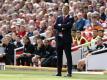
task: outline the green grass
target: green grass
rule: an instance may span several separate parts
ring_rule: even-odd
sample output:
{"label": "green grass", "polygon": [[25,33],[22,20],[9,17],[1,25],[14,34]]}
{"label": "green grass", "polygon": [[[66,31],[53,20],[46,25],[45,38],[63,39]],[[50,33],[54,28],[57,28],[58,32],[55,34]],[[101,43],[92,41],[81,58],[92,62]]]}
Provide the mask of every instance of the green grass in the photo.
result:
{"label": "green grass", "polygon": [[0,80],[107,80],[107,75],[92,75],[84,74],[86,75],[82,74],[73,74],[73,77],[69,78],[65,78],[64,75],[67,73],[63,73],[63,76],[61,77],[52,76],[56,73],[53,71],[54,72],[50,72],[46,71],[48,72],[44,71],[27,71],[13,70],[15,71],[11,70],[7,70],[5,71],[0,71]]}

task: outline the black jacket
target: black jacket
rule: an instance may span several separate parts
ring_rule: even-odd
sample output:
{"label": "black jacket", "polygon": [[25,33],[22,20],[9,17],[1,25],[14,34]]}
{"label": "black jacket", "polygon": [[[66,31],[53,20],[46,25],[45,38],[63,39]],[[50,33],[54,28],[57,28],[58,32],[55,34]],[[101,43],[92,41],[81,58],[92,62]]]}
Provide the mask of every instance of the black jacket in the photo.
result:
{"label": "black jacket", "polygon": [[5,45],[5,51],[6,55],[12,56],[10,55],[14,56],[14,49],[16,48],[14,44],[9,43],[6,47]]}
{"label": "black jacket", "polygon": [[26,44],[28,45],[24,45],[24,52],[27,53],[33,54],[35,50],[33,45],[31,44]]}
{"label": "black jacket", "polygon": [[45,46],[43,44],[39,49],[36,44],[35,49],[35,50],[34,54],[38,55],[43,58],[45,58],[46,54]]}
{"label": "black jacket", "polygon": [[[71,29],[73,25],[74,21],[74,18],[72,16],[68,15],[64,20],[63,16],[59,16],[57,19],[56,23],[54,27],[56,30],[56,41],[60,41],[60,37],[59,34],[62,33],[63,37],[62,36],[64,42],[65,41],[67,43],[71,43],[72,41],[71,33]],[[61,24],[61,26],[58,25]]]}
{"label": "black jacket", "polygon": [[46,47],[45,45],[46,56],[44,57],[49,58],[51,56],[55,56],[56,54],[56,49],[49,45],[47,45]]}

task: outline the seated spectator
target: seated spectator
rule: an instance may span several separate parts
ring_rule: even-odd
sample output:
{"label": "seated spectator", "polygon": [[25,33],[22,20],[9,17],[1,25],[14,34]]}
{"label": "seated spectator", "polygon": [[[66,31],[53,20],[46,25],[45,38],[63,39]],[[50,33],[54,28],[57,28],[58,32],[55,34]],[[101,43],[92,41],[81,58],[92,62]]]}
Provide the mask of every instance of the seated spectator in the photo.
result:
{"label": "seated spectator", "polygon": [[[102,49],[107,48],[107,44],[104,43],[101,37],[99,37],[97,41],[96,47],[95,50],[89,49],[87,53],[85,55],[85,59],[84,57],[81,61],[80,59],[77,65],[77,69],[80,71],[86,70],[85,69],[85,61],[88,56],[93,55],[92,52],[98,50]],[[93,53],[96,54],[100,54],[98,51],[97,53]]]}
{"label": "seated spectator", "polygon": [[104,30],[98,30],[98,35],[99,37],[104,38]]}
{"label": "seated spectator", "polygon": [[76,41],[76,30],[72,30],[72,34],[71,32],[73,43]]}
{"label": "seated spectator", "polygon": [[25,36],[26,32],[26,30],[25,25],[20,25],[19,30],[20,31],[16,34],[22,38]]}
{"label": "seated spectator", "polygon": [[100,17],[101,21],[105,21],[106,19],[105,10],[105,6],[101,6],[99,10],[100,12]]}
{"label": "seated spectator", "polygon": [[42,66],[45,67],[55,67],[56,65],[57,58],[56,55],[56,48],[55,48],[50,45],[50,41],[45,39],[44,42],[45,49],[46,53],[45,58],[41,63]]}
{"label": "seated spectator", "polygon": [[76,37],[77,45],[79,45],[84,44],[88,42],[82,35],[81,37],[81,32],[79,31],[76,32]]}
{"label": "seated spectator", "polygon": [[4,49],[5,49],[2,45],[1,43],[0,46],[0,62],[4,62],[4,58],[5,54]]}
{"label": "seated spectator", "polygon": [[93,13],[89,12],[87,13],[87,17],[84,28],[86,29],[87,28],[90,26],[91,26],[91,20],[92,14]]}
{"label": "seated spectator", "polygon": [[34,33],[35,29],[34,26],[29,26],[28,29],[27,36],[30,37],[34,36],[33,31]]}
{"label": "seated spectator", "polygon": [[17,49],[18,48],[23,46],[23,45],[21,41],[21,38],[18,36],[17,35],[14,43]]}
{"label": "seated spectator", "polygon": [[93,32],[93,36],[90,42],[91,42],[89,47],[93,50],[96,48],[96,43],[98,36],[98,30],[94,29]]}
{"label": "seated spectator", "polygon": [[26,11],[26,13],[32,13],[33,9],[33,5],[31,1],[27,0],[23,9],[27,10]]}
{"label": "seated spectator", "polygon": [[99,15],[98,17],[99,13],[95,12],[93,14],[92,12],[91,25],[91,26],[87,28],[87,30],[92,31],[93,29],[100,30],[104,30],[102,26],[99,21],[99,17],[98,19]]}
{"label": "seated spectator", "polygon": [[41,21],[40,23],[39,30],[37,30],[41,33],[44,33],[46,29],[46,24],[45,26],[46,22],[45,21]]}
{"label": "seated spectator", "polygon": [[[71,32],[73,42],[72,45],[72,47],[74,47],[78,45],[77,43],[76,32],[77,34],[76,30],[72,30],[72,34]],[[74,48],[76,49],[72,49],[72,51],[78,50],[78,48]]]}
{"label": "seated spectator", "polygon": [[41,61],[44,60],[46,54],[45,47],[41,38],[39,37],[34,41],[36,41],[35,44],[36,42],[35,47],[35,52],[33,53],[37,54],[32,58],[32,62],[34,67],[41,67]]}
{"label": "seated spectator", "polygon": [[34,55],[33,52],[34,54],[34,47],[31,43],[29,37],[25,36],[23,39],[24,45],[24,53],[20,55],[17,59],[17,63],[18,65],[22,65],[25,66],[23,65],[31,66],[29,65],[33,62],[31,60]]}
{"label": "seated spectator", "polygon": [[0,43],[2,39],[3,38],[2,31],[0,31]]}
{"label": "seated spectator", "polygon": [[82,13],[78,13],[77,16],[78,19],[75,24],[77,30],[82,31],[84,30],[85,23],[85,19],[83,18],[83,14]]}
{"label": "seated spectator", "polygon": [[4,57],[6,65],[13,65],[14,63],[14,53],[15,45],[11,43],[10,42],[9,38],[8,37],[4,37],[6,38],[3,38],[2,44],[5,49],[5,56]]}

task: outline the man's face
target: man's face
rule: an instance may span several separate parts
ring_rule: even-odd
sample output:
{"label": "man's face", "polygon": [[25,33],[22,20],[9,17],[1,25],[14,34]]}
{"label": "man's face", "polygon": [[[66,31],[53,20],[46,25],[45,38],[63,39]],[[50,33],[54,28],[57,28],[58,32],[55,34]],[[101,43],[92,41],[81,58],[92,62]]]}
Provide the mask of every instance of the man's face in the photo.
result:
{"label": "man's face", "polygon": [[74,36],[76,36],[76,31],[72,31],[71,35]]}
{"label": "man's face", "polygon": [[63,6],[62,11],[64,15],[68,15],[69,11],[69,7],[67,6]]}
{"label": "man's face", "polygon": [[98,36],[103,37],[104,36],[104,32],[102,31],[98,31]]}
{"label": "man's face", "polygon": [[16,3],[15,9],[17,10],[21,8],[19,7],[21,7],[19,3],[17,5]]}
{"label": "man's face", "polygon": [[44,40],[44,44],[45,46],[49,45],[49,42],[46,40]]}
{"label": "man's face", "polygon": [[91,20],[91,21],[94,25],[95,23],[96,25],[97,19],[96,17],[92,17]]}
{"label": "man's face", "polygon": [[39,47],[43,45],[43,41],[41,39],[37,39],[37,44]]}
{"label": "man's face", "polygon": [[82,13],[78,13],[77,16],[78,20],[83,18],[83,14]]}
{"label": "man's face", "polygon": [[29,9],[33,8],[33,7],[32,3],[30,3],[26,5],[29,7],[27,8],[31,8]]}
{"label": "man's face", "polygon": [[97,30],[93,30],[93,37],[96,37],[98,35],[98,31]]}
{"label": "man's face", "polygon": [[2,42],[3,44],[8,45],[9,43],[9,41],[7,37],[5,37]]}
{"label": "man's face", "polygon": [[98,45],[102,45],[103,41],[102,39],[98,39],[97,44]]}
{"label": "man's face", "polygon": [[81,32],[77,32],[76,34],[77,38],[80,38],[81,36]]}
{"label": "man's face", "polygon": [[17,36],[16,38],[16,42],[20,42],[20,37]]}

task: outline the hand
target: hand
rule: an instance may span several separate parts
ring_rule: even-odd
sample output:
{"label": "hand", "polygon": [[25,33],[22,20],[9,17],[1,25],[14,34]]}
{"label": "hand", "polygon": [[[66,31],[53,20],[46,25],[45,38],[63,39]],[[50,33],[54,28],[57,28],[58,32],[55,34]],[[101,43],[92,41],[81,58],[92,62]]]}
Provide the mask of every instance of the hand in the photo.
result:
{"label": "hand", "polygon": [[25,55],[29,56],[28,57],[32,55],[30,53]]}
{"label": "hand", "polygon": [[5,54],[7,53],[3,53],[3,56],[7,55]]}
{"label": "hand", "polygon": [[24,53],[19,56],[23,56],[27,54],[25,53]]}
{"label": "hand", "polygon": [[22,53],[25,54],[27,53]]}
{"label": "hand", "polygon": [[38,55],[35,56],[38,58],[40,58],[40,56]]}
{"label": "hand", "polygon": [[60,27],[63,25],[59,24],[57,25]]}
{"label": "hand", "polygon": [[0,58],[4,57],[3,56],[3,54],[0,54]]}
{"label": "hand", "polygon": [[87,57],[88,57],[92,55],[91,53],[86,56]]}
{"label": "hand", "polygon": [[62,30],[65,30],[63,27]]}

